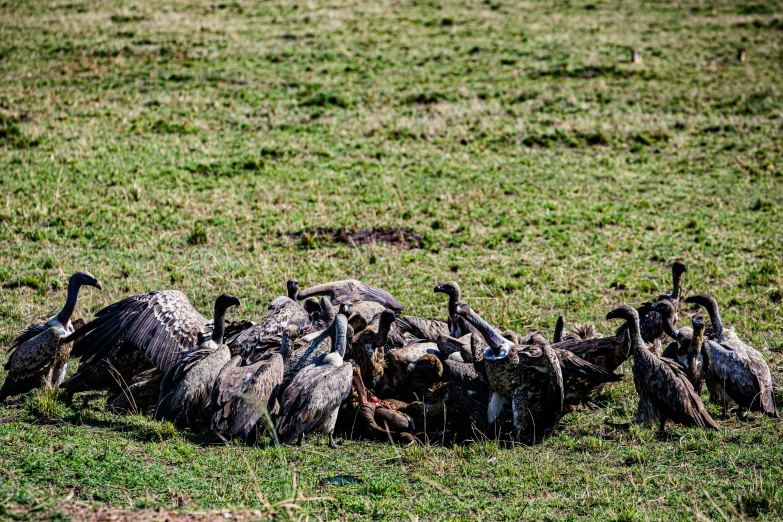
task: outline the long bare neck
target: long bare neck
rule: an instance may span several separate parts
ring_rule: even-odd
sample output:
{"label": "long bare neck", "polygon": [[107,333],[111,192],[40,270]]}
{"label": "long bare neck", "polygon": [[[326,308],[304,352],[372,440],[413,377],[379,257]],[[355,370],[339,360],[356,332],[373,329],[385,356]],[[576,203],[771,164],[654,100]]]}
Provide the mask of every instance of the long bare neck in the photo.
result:
{"label": "long bare neck", "polygon": [[710,300],[710,301],[707,307],[708,314],[715,330],[718,342],[722,342],[724,328],[720,314],[717,304],[714,300]]}
{"label": "long bare neck", "polygon": [[78,295],[81,284],[72,278],[70,278],[68,286],[66,303],[57,316],[58,320],[63,324],[67,324],[70,320],[73,314],[78,299]]}
{"label": "long bare neck", "polygon": [[688,360],[688,368],[692,376],[695,376],[696,359],[701,349],[704,339],[704,325],[694,328],[692,337],[687,356]]}
{"label": "long bare neck", "polygon": [[503,338],[497,330],[471,309],[468,315],[468,320],[482,335],[492,350],[497,356],[500,352],[500,350],[508,341],[504,338]]}
{"label": "long bare neck", "polygon": [[679,300],[681,295],[681,290],[682,272],[677,271],[673,271],[672,278],[673,276],[673,287],[671,295],[674,300]]}
{"label": "long bare neck", "polygon": [[343,314],[339,314],[335,319],[334,323],[332,352],[338,352],[342,358],[345,356],[347,345],[347,319]]}
{"label": "long bare neck", "polygon": [[645,349],[645,344],[640,332],[639,317],[635,316],[627,321],[629,334],[630,334],[631,347],[635,356],[641,352],[645,352],[649,354],[650,352]]}
{"label": "long bare neck", "polygon": [[223,339],[225,330],[225,317],[226,309],[224,308],[215,307],[213,316],[214,318],[214,324],[211,339],[219,345],[223,343]]}

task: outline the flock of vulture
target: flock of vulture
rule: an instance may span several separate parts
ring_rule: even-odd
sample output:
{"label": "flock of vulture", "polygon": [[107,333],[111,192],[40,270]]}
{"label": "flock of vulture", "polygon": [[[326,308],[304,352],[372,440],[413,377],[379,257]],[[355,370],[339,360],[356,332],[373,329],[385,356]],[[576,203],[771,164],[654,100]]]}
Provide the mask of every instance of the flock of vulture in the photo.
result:
{"label": "flock of vulture", "polygon": [[[447,320],[402,315],[403,305],[389,293],[356,280],[332,282],[299,291],[298,281],[287,281],[287,294],[271,301],[267,313],[256,322],[226,320],[227,310],[240,304],[236,296],[218,296],[211,321],[196,310],[184,294],[173,289],[128,297],[99,311],[91,322],[71,321],[81,286],[101,287],[100,282],[87,272],[76,272],[70,279],[65,307],[46,322],[28,325],[12,343],[0,402],[38,387],[62,387],[69,402],[77,392],[108,391],[107,408],[117,412],[154,412],[155,417],[192,430],[210,429],[223,439],[238,439],[254,445],[264,433],[279,443],[301,442],[305,433],[326,433],[333,448],[335,430],[381,440],[413,442],[424,436],[452,443],[500,436],[532,443],[556,429],[564,413],[603,394],[606,384],[622,380],[621,365],[632,356],[633,382],[640,398],[635,421],[664,430],[666,421],[709,429],[718,427],[700,399],[705,383],[711,400],[723,406],[724,417],[729,406],[777,416],[770,370],[760,353],[723,325],[716,301],[707,293],[683,299],[705,309],[710,322],[697,312],[688,326],[677,329],[684,262],[672,265],[673,291],[637,309],[623,305],[606,316],[624,321],[614,336],[599,336],[591,322],[567,333],[564,318],[559,316],[551,343],[540,331],[523,335],[491,325],[464,301],[455,281],[439,285],[433,290],[448,296]],[[66,380],[66,368],[70,357],[81,360],[77,371]]]}

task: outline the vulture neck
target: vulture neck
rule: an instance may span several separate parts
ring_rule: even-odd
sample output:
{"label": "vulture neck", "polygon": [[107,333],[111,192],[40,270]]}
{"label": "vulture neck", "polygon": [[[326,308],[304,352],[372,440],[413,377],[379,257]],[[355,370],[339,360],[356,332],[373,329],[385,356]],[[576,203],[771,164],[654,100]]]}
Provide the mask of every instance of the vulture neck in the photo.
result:
{"label": "vulture neck", "polygon": [[672,291],[671,296],[674,300],[679,300],[681,295],[681,290],[682,272],[677,270],[673,270],[672,279],[673,277],[673,287]]}
{"label": "vulture neck", "polygon": [[83,284],[72,277],[69,281],[67,292],[67,298],[64,306],[57,316],[57,319],[61,324],[66,325],[70,320],[74,312],[78,297],[79,290],[82,285]]}
{"label": "vulture neck", "polygon": [[333,338],[332,353],[336,352],[339,353],[340,359],[344,357],[347,347],[347,319],[344,315],[340,314],[335,318],[334,325]]}
{"label": "vulture neck", "polygon": [[502,337],[492,325],[491,325],[471,309],[470,310],[468,316],[468,320],[482,335],[487,343],[493,354],[498,358],[501,354],[501,349],[509,343],[509,341]]}
{"label": "vulture neck", "polygon": [[640,326],[638,314],[634,314],[631,318],[627,320],[629,334],[630,334],[631,347],[635,357],[640,353],[645,352],[649,353],[644,348],[645,344],[640,332]]}
{"label": "vulture neck", "polygon": [[692,338],[688,350],[687,359],[688,357],[688,367],[692,372],[695,368],[696,359],[701,349],[704,339],[704,325],[702,324],[698,326],[694,326]]}
{"label": "vulture neck", "polygon": [[291,340],[288,332],[284,330],[282,334],[281,341],[281,345],[279,351],[284,361],[288,360],[291,353]]}
{"label": "vulture neck", "polygon": [[379,320],[377,332],[374,337],[374,344],[373,348],[376,348],[384,346],[388,344],[391,327],[394,321],[394,315],[383,313],[382,314]]}
{"label": "vulture neck", "polygon": [[711,296],[705,305],[709,316],[715,330],[716,336],[719,343],[723,341],[723,329],[724,329],[721,318],[716,301]]}
{"label": "vulture neck", "polygon": [[215,306],[214,311],[214,325],[212,334],[211,338],[216,344],[220,345],[223,343],[223,339],[225,331],[225,315],[227,309]]}
{"label": "vulture neck", "polygon": [[680,332],[679,329],[676,329],[674,323],[674,318],[670,312],[671,312],[668,308],[667,311],[662,314],[663,318],[663,329],[665,333],[673,339],[679,340],[680,336]]}
{"label": "vulture neck", "polygon": [[559,315],[555,327],[553,341],[556,343],[560,342],[565,335],[567,335],[567,331],[565,325],[565,319],[563,315]]}

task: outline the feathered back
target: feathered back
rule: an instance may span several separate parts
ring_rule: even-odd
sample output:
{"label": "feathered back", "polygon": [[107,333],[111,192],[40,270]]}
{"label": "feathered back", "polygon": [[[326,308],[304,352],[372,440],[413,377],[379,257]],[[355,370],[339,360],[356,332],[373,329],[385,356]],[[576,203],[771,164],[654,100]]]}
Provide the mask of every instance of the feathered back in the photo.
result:
{"label": "feathered back", "polygon": [[353,369],[349,363],[338,366],[327,364],[315,364],[308,366],[298,373],[290,385],[283,394],[281,403],[283,412],[278,425],[279,440],[283,443],[290,443],[302,434],[313,432],[329,420],[339,406],[350,395]]}

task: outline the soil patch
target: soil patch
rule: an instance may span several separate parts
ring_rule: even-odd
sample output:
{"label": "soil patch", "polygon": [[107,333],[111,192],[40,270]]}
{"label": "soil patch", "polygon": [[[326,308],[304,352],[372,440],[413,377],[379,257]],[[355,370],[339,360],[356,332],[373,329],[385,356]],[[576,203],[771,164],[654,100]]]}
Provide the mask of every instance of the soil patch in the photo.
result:
{"label": "soil patch", "polygon": [[325,243],[338,243],[356,247],[367,244],[376,243],[384,243],[405,248],[420,248],[423,234],[416,233],[409,229],[388,227],[354,229],[342,228],[321,227],[313,229],[306,229],[300,232],[290,234],[291,237],[298,240],[298,245],[303,248],[314,248]]}

